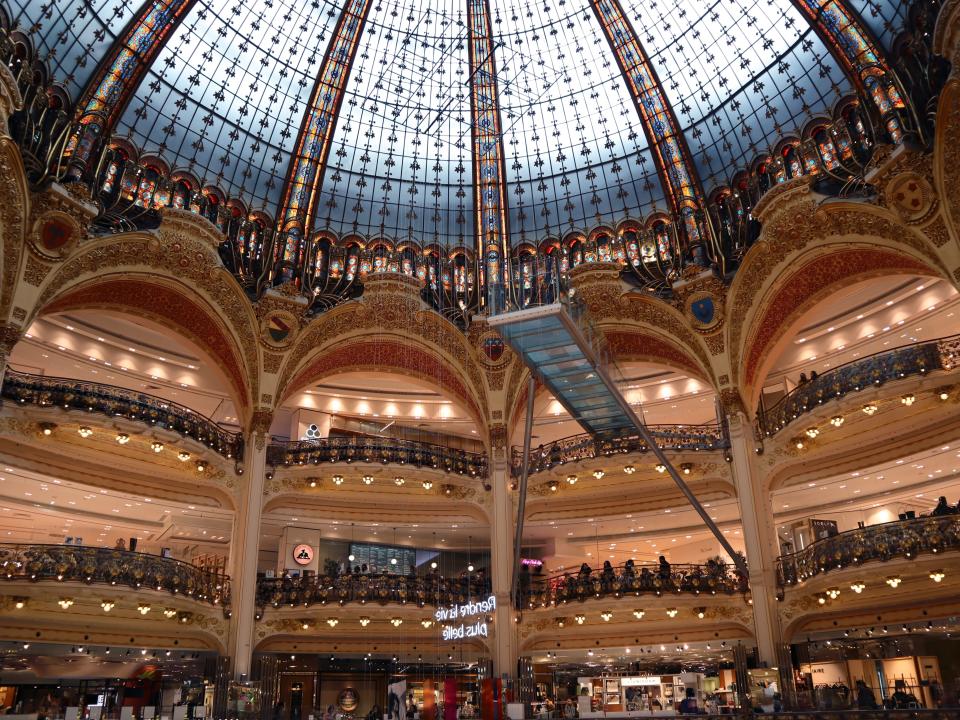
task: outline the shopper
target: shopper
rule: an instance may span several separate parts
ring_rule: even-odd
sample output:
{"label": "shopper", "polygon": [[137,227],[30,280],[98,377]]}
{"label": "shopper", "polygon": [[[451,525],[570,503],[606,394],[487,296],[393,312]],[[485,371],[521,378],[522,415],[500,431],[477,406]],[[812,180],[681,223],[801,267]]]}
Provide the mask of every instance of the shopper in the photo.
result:
{"label": "shopper", "polygon": [[940,496],[938,500],[937,504],[931,513],[931,516],[942,516],[955,514],[956,510],[949,505],[945,496]]}
{"label": "shopper", "polygon": [[857,694],[856,699],[858,709],[877,709],[877,704],[874,692],[861,678],[856,681],[856,690]]}
{"label": "shopper", "polygon": [[680,703],[678,707],[678,713],[683,715],[698,714],[702,714],[697,703],[695,688],[686,688],[685,697]]}
{"label": "shopper", "polygon": [[898,709],[917,708],[919,704],[916,697],[907,691],[905,681],[903,680],[895,680],[895,689],[889,700],[892,707]]}

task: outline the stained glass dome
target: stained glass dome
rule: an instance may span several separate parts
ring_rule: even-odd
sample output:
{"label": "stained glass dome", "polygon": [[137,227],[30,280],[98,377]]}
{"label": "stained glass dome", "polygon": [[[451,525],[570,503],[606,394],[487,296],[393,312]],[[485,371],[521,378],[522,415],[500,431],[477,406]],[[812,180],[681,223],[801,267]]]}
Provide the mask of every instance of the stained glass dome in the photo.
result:
{"label": "stained glass dome", "polygon": [[[345,53],[343,94],[335,111],[310,229],[471,248],[476,243],[471,88],[478,71],[471,63],[467,0],[370,0],[358,4],[364,17],[354,43],[333,47],[346,3],[323,0],[115,0],[9,0],[12,24],[28,30],[54,78],[74,101],[103,73],[102,60],[153,9],[168,12],[166,36],[148,38],[131,53],[150,64],[123,93],[113,134],[172,171],[180,171],[276,221],[286,182],[317,78],[331,52]],[[510,236],[514,245],[658,213],[672,213],[671,201],[632,88],[605,27],[603,4],[594,0],[490,0],[482,5],[489,14],[496,105],[500,114],[504,181]],[[700,191],[708,195],[788,136],[800,137],[811,121],[833,118],[838,103],[856,93],[856,86],[823,32],[818,32],[799,0],[622,0],[618,3],[655,75]],[[892,0],[852,0],[845,6],[880,51],[890,47],[903,20],[900,5]],[[837,5],[824,1],[821,14]],[[142,49],[155,42],[152,55]]]}

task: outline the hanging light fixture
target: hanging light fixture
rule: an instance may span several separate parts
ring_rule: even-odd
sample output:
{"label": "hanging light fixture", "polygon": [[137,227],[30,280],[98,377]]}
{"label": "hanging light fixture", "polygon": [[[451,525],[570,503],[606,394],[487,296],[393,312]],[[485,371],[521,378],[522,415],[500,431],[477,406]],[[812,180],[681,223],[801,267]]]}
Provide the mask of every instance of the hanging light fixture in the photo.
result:
{"label": "hanging light fixture", "polygon": [[331,628],[336,627],[336,626],[339,622],[340,621],[336,618],[332,618],[332,617],[327,619],[327,623]]}
{"label": "hanging light fixture", "polygon": [[630,475],[634,474],[636,471],[636,467],[631,464],[625,466],[623,470],[625,474]]}
{"label": "hanging light fixture", "polygon": [[600,615],[602,619],[606,622],[608,622],[612,619],[613,615],[612,611],[606,610],[602,612],[601,611]]}
{"label": "hanging light fixture", "polygon": [[577,614],[574,618],[576,622],[578,625],[582,625],[585,621],[585,616],[581,614]]}
{"label": "hanging light fixture", "polygon": [[129,434],[121,432],[117,434],[115,439],[118,444],[124,445],[128,443],[130,439]]}
{"label": "hanging light fixture", "polygon": [[396,476],[394,479],[394,483],[399,487],[404,485],[405,481],[404,477],[400,476]]}
{"label": "hanging light fixture", "polygon": [[805,435],[811,439],[816,438],[819,434],[819,429],[815,427],[811,427],[805,430]]}
{"label": "hanging light fixture", "polygon": [[930,572],[929,576],[934,582],[939,583],[946,577],[945,572],[942,570],[937,569]]}
{"label": "hanging light fixture", "polygon": [[878,409],[878,405],[871,403],[867,403],[862,408],[862,412],[867,415],[871,416],[876,413]]}
{"label": "hanging light fixture", "polygon": [[679,611],[675,608],[667,608],[666,610],[666,614],[671,618],[675,618],[678,612]]}
{"label": "hanging light fixture", "polygon": [[546,484],[550,492],[557,492],[559,485],[556,480],[551,480]]}
{"label": "hanging light fixture", "polygon": [[360,616],[359,621],[362,627],[366,627],[371,621],[369,617],[365,616]]}
{"label": "hanging light fixture", "polygon": [[566,482],[571,485],[572,485],[576,484],[577,480],[577,476],[573,474],[566,476]]}
{"label": "hanging light fixture", "polygon": [[103,600],[101,603],[101,607],[104,612],[110,612],[115,606],[115,602],[111,600]]}
{"label": "hanging light fixture", "polygon": [[144,603],[140,603],[137,608],[138,612],[142,615],[145,615],[150,612],[151,608],[150,604]]}
{"label": "hanging light fixture", "polygon": [[421,624],[423,628],[428,629],[432,626],[433,622],[433,620],[428,618],[425,618],[421,620]]}
{"label": "hanging light fixture", "polygon": [[164,444],[161,442],[156,440],[151,443],[151,449],[156,453],[161,453],[164,448]]}
{"label": "hanging light fixture", "polygon": [[366,485],[372,485],[374,482],[374,478],[373,476],[368,474],[369,475],[364,475],[362,478],[362,482]]}
{"label": "hanging light fixture", "polygon": [[599,480],[603,478],[605,474],[605,472],[601,469],[599,469],[594,471],[593,472],[592,474],[595,479]]}
{"label": "hanging light fixture", "polygon": [[853,592],[857,594],[861,594],[866,587],[865,582],[858,580],[851,583],[850,587]]}
{"label": "hanging light fixture", "polygon": [[639,620],[643,618],[645,614],[645,610],[641,609],[637,609],[633,611],[633,613],[634,617]]}
{"label": "hanging light fixture", "polygon": [[831,600],[835,600],[840,594],[840,589],[837,587],[831,587],[826,590],[827,595]]}
{"label": "hanging light fixture", "polygon": [[79,435],[83,438],[88,438],[93,434],[93,430],[87,426],[79,426],[78,431]]}
{"label": "hanging light fixture", "polygon": [[190,457],[190,453],[184,450],[178,451],[178,459],[183,462],[189,461]]}
{"label": "hanging light fixture", "polygon": [[433,485],[433,482],[429,480],[425,480],[423,481],[422,482],[422,486],[424,490],[428,490],[432,489]]}
{"label": "hanging light fixture", "polygon": [[908,393],[901,397],[901,403],[906,406],[910,406],[916,401],[916,396],[912,393]]}
{"label": "hanging light fixture", "polygon": [[73,605],[75,601],[71,598],[61,598],[58,602],[59,606],[64,610],[69,609]]}
{"label": "hanging light fixture", "polygon": [[656,467],[655,468],[656,472],[661,473],[661,474],[666,472],[666,467],[663,463],[659,463],[654,466]]}
{"label": "hanging light fixture", "polygon": [[830,424],[837,428],[841,427],[844,423],[845,419],[842,415],[835,415],[830,420]]}
{"label": "hanging light fixture", "polygon": [[334,475],[331,479],[333,483],[337,486],[339,486],[343,484],[344,480],[343,476],[341,475]]}
{"label": "hanging light fixture", "polygon": [[395,617],[390,620],[390,623],[396,628],[398,628],[403,622],[402,618],[398,617]]}
{"label": "hanging light fixture", "polygon": [[893,576],[888,576],[885,581],[890,587],[896,589],[902,581],[902,577],[895,575]]}

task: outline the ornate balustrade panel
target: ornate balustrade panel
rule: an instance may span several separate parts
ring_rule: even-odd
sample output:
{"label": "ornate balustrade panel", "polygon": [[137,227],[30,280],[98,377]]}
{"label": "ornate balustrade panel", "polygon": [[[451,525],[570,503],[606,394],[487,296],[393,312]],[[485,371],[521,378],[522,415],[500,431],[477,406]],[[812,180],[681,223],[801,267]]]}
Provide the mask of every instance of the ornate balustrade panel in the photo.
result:
{"label": "ornate balustrade panel", "polygon": [[659,596],[667,594],[707,595],[745,593],[749,588],[747,579],[737,572],[735,566],[716,562],[709,562],[703,565],[685,564],[662,569],[659,565],[631,566],[564,574],[543,579],[532,578],[529,589],[521,588],[523,606],[530,609],[547,607],[594,598],[651,595]]}
{"label": "ornate balustrade panel", "polygon": [[440,469],[446,472],[472,477],[486,478],[488,473],[487,458],[485,454],[432,444],[402,439],[346,436],[300,441],[272,441],[267,450],[267,462],[272,467],[328,463],[373,463],[411,465],[415,467]]}
{"label": "ornate balustrade panel", "polygon": [[960,513],[892,522],[849,531],[820,540],[801,551],[780,557],[777,563],[778,585],[783,588],[819,575],[876,561],[884,562],[896,559],[912,559],[922,555],[939,553],[951,550],[960,550]]}
{"label": "ornate balustrade panel", "polygon": [[398,575],[352,575],[316,576],[296,578],[258,579],[256,602],[258,607],[306,606],[331,604],[344,605],[349,603],[410,604],[418,607],[460,604],[489,596],[491,589],[490,581],[479,574],[469,578],[443,578],[437,575],[414,577]]}
{"label": "ornate balustrade panel", "polygon": [[0,544],[0,577],[10,581],[25,580],[32,582],[80,582],[90,585],[103,585],[165,591],[226,608],[230,607],[230,583],[228,577],[181,561],[143,553],[97,547],[58,545]]}
{"label": "ornate balustrade panel", "polygon": [[834,368],[795,388],[771,407],[758,411],[758,420],[761,432],[767,436],[772,436],[787,426],[795,419],[828,401],[874,386],[879,386],[885,383],[942,369],[951,369],[954,362],[952,348],[958,346],[958,338],[954,337],[891,349]]}
{"label": "ornate balustrade panel", "polygon": [[243,440],[241,434],[228,431],[213,421],[181,405],[153,396],[109,385],[72,379],[41,376],[18,372],[7,369],[0,397],[14,401],[18,404],[81,410],[111,418],[118,417],[142,422],[172,431],[200,442],[226,458],[241,458],[243,451]]}
{"label": "ornate balustrade panel", "polygon": [[[568,437],[530,451],[529,473],[542,472],[567,463],[636,452],[645,453],[651,449],[637,433],[627,433],[619,436],[605,437],[582,434]],[[719,424],[701,425],[650,425],[648,428],[662,449],[678,451],[699,451],[722,450],[731,447],[724,428]],[[522,468],[523,451],[513,447],[511,462],[513,475],[519,476]]]}

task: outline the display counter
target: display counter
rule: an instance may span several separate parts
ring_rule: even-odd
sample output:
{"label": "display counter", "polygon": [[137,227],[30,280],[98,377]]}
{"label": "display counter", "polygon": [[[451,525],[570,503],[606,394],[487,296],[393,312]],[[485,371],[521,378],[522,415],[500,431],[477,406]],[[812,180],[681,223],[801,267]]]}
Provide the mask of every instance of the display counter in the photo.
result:
{"label": "display counter", "polygon": [[675,715],[677,707],[686,694],[688,688],[693,689],[699,707],[704,708],[703,687],[705,676],[698,673],[682,673],[674,675],[654,676],[618,676],[578,677],[578,707],[580,717],[585,719],[604,718],[665,717]]}

